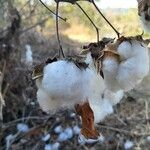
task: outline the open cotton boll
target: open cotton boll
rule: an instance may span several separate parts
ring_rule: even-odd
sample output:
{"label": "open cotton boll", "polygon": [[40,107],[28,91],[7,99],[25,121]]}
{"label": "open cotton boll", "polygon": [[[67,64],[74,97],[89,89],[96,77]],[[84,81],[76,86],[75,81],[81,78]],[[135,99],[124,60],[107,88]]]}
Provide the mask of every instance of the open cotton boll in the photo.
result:
{"label": "open cotton boll", "polygon": [[[118,73],[116,77],[117,80],[121,88],[122,89],[126,91],[133,89],[137,84],[139,84],[148,73],[149,71],[149,61],[148,50],[147,46],[140,42],[135,40],[131,40],[130,42],[125,41],[120,44],[118,48],[118,52],[122,59],[121,60],[120,65],[119,63]],[[132,46],[129,46],[129,42],[130,44]],[[130,52],[129,50],[128,48],[130,48]]]}
{"label": "open cotton boll", "polygon": [[23,132],[28,132],[29,128],[27,124],[22,123],[18,123],[20,124],[17,124],[17,127],[18,131]]}
{"label": "open cotton boll", "polygon": [[40,105],[44,111],[48,111],[57,109],[61,107],[72,107],[77,103],[83,102],[84,100],[89,99],[99,98],[104,88],[104,82],[102,78],[93,70],[89,68],[87,68],[83,70],[79,69],[73,62],[69,62],[64,60],[59,60],[61,61],[54,62],[49,64],[44,67],[44,75],[42,80],[39,84],[38,82],[37,100],[38,100]]}
{"label": "open cotton boll", "polygon": [[33,61],[32,52],[31,46],[29,45],[27,45],[25,46],[26,50],[26,64],[28,65],[32,65]]}

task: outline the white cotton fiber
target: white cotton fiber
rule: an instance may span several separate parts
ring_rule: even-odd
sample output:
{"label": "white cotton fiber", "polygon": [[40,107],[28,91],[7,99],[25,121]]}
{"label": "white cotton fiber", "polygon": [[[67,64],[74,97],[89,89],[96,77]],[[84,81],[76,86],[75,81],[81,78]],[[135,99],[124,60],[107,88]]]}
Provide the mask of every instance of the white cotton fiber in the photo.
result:
{"label": "white cotton fiber", "polygon": [[61,133],[63,130],[62,126],[60,125],[54,128],[54,132],[57,134]]}
{"label": "white cotton fiber", "polygon": [[79,126],[75,125],[73,128],[73,131],[75,135],[78,135],[80,133],[81,129],[80,130]]}
{"label": "white cotton fiber", "polygon": [[94,115],[94,122],[97,123],[101,121],[108,115],[112,113],[113,113],[113,107],[111,103],[106,99],[102,99],[104,100],[100,100],[96,102],[90,102],[90,106],[93,111]]}
{"label": "white cotton fiber", "polygon": [[134,143],[132,141],[128,140],[127,140],[124,145],[124,149],[127,150],[131,149],[134,145]]}
{"label": "white cotton fiber", "polygon": [[[118,48],[118,52],[122,59],[119,66],[118,70],[118,74],[117,74],[116,78],[121,88],[122,89],[126,91],[133,89],[136,85],[140,83],[144,77],[148,74],[149,70],[149,63],[148,48],[142,43],[135,40],[132,40],[131,43],[129,42],[124,42],[121,43]],[[131,48],[129,52],[128,48],[130,48]],[[129,43],[130,43],[131,46],[129,47]]]}
{"label": "white cotton fiber", "polygon": [[57,140],[60,142],[62,142],[68,140],[68,136],[65,132],[61,132],[59,135]]}
{"label": "white cotton fiber", "polygon": [[59,150],[60,146],[60,144],[61,143],[57,142],[53,144],[52,145],[52,150]]}
{"label": "white cotton fiber", "polygon": [[27,124],[22,123],[18,123],[20,124],[17,124],[17,127],[18,131],[23,132],[28,132],[29,128]]}
{"label": "white cotton fiber", "polygon": [[101,134],[97,139],[86,139],[81,133],[78,138],[78,143],[82,145],[87,144],[85,143],[90,144],[91,144],[99,142],[104,142],[104,138]]}
{"label": "white cotton fiber", "polygon": [[116,80],[116,77],[118,72],[119,62],[116,62],[118,61],[114,58],[112,57],[108,57],[104,59],[103,64],[103,68],[102,68],[104,76],[104,80],[106,85],[108,89],[116,92],[116,91],[120,90],[120,88]]}
{"label": "white cotton fiber", "polygon": [[51,134],[46,134],[46,135],[42,137],[42,141],[46,141],[45,142],[49,140],[51,136],[49,135]]}
{"label": "white cotton fiber", "polygon": [[52,145],[50,144],[46,144],[44,148],[44,150],[52,150]]}
{"label": "white cotton fiber", "polygon": [[73,131],[71,127],[69,127],[65,129],[64,132],[65,134],[66,132],[66,134],[69,140],[70,139],[73,137]]}
{"label": "white cotton fiber", "polygon": [[85,101],[87,99],[100,99],[101,92],[103,91],[104,87],[104,82],[102,78],[96,73],[94,68],[93,70],[88,68],[84,70],[79,69],[74,63],[62,60],[49,64],[44,67],[44,74],[43,79],[41,83],[42,84],[38,83],[37,100],[38,100],[40,105],[44,111],[48,111],[60,108],[61,107],[72,107],[77,103]]}

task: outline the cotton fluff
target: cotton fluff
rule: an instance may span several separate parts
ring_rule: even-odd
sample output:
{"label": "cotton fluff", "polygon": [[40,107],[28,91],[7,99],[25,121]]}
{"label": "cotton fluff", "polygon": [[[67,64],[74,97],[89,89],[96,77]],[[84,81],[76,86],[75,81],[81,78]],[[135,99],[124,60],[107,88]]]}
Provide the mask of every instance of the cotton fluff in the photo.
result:
{"label": "cotton fluff", "polygon": [[20,124],[17,124],[17,127],[18,131],[23,132],[28,132],[29,128],[27,124],[22,123],[18,123]]}
{"label": "cotton fluff", "polygon": [[61,143],[57,142],[53,144],[52,145],[52,150],[59,150],[60,146],[60,144]]}
{"label": "cotton fluff", "polygon": [[120,102],[120,101],[123,97],[124,94],[122,90],[121,92],[121,90],[115,93],[112,92],[106,89],[103,94],[103,98],[102,96],[101,100],[94,101],[93,99],[93,101],[89,101],[90,105],[91,109],[92,108],[94,115],[94,122],[97,123],[101,121],[107,116],[113,113],[113,106]]}
{"label": "cotton fluff", "polygon": [[147,141],[150,142],[150,135],[146,137]]}
{"label": "cotton fluff", "polygon": [[63,130],[62,126],[60,125],[58,126],[57,126],[54,128],[54,132],[57,134],[61,133]]}
{"label": "cotton fluff", "polygon": [[[129,53],[126,47],[127,43],[129,46],[129,42],[126,41],[121,43],[118,48],[118,52],[122,58],[122,60],[119,66],[117,78],[120,85],[122,89],[127,90],[125,91],[132,89],[143,80],[144,77],[148,74],[149,70],[149,61],[148,50],[147,46],[142,43],[135,40],[132,40],[130,46],[130,51]],[[127,52],[128,54],[124,53]]]}
{"label": "cotton fluff", "polygon": [[62,142],[68,140],[68,136],[65,132],[61,132],[63,133],[60,133],[57,140],[60,142]]}
{"label": "cotton fluff", "polygon": [[128,41],[124,41],[118,46],[117,51],[119,53],[120,57],[120,62],[117,61],[114,57],[110,57],[106,58],[103,62],[103,68],[105,80],[108,90],[109,89],[116,92],[116,91],[121,90],[127,91],[132,89],[142,81],[144,77],[148,74],[149,70],[149,61],[148,50],[147,46],[140,42],[132,39],[133,40]]}
{"label": "cotton fluff", "polygon": [[26,64],[28,65],[32,65],[33,61],[32,52],[31,46],[29,45],[27,45],[25,46],[26,50]]}
{"label": "cotton fluff", "polygon": [[75,125],[73,128],[73,131],[75,135],[78,135],[80,133],[81,129],[80,130],[79,126]]}
{"label": "cotton fluff", "polygon": [[124,149],[127,150],[131,149],[134,145],[135,144],[131,141],[127,140],[124,145]]}
{"label": "cotton fluff", "polygon": [[64,130],[64,131],[60,133],[58,137],[58,141],[63,142],[61,141],[65,141],[72,138],[73,136],[73,132],[72,128],[69,127]]}
{"label": "cotton fluff", "polygon": [[52,145],[50,144],[46,144],[44,148],[44,150],[52,150]]}
{"label": "cotton fluff", "polygon": [[65,134],[66,132],[66,134],[69,140],[70,139],[73,137],[73,131],[71,127],[69,127],[65,129],[64,132]]}
{"label": "cotton fluff", "polygon": [[46,135],[42,137],[42,141],[46,141],[45,142],[49,140],[50,138],[50,134],[46,134]]}
{"label": "cotton fluff", "polygon": [[91,144],[99,142],[104,142],[104,138],[101,134],[97,139],[86,139],[81,133],[78,138],[78,143],[82,145],[87,144],[85,143],[90,144]]}

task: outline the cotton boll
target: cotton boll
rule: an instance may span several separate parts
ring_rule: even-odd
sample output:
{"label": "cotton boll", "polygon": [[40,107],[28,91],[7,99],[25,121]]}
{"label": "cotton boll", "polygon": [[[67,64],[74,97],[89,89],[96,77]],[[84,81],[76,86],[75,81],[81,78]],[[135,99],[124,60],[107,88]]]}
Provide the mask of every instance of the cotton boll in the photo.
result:
{"label": "cotton boll", "polygon": [[[127,43],[128,42],[122,42],[120,46],[118,47],[118,51],[119,55],[123,58],[124,57],[120,63],[118,70],[118,74],[117,74],[116,78],[121,88],[122,89],[126,91],[133,89],[136,85],[140,83],[144,77],[148,74],[149,70],[149,62],[148,49],[144,44],[140,42],[135,40],[131,40],[131,48],[129,53],[127,50],[128,55],[123,51],[122,47],[125,47],[127,44],[127,47],[129,47]],[[124,49],[125,51],[125,48]]]}
{"label": "cotton boll", "polygon": [[52,150],[59,150],[60,146],[60,144],[61,143],[57,142],[53,144],[52,145]]}
{"label": "cotton boll", "polygon": [[79,69],[74,63],[65,61],[63,60],[59,60],[61,61],[54,62],[49,64],[44,67],[44,75],[40,85],[38,83],[39,88],[37,94],[37,98],[39,102],[40,105],[44,111],[48,111],[60,108],[61,107],[72,107],[77,103],[78,103],[82,102],[88,98],[89,99],[93,99],[96,97],[100,97],[100,94],[104,87],[104,82],[101,77],[97,75],[96,71],[89,68],[88,68],[84,70]]}
{"label": "cotton boll", "polygon": [[53,150],[52,147],[52,145],[50,144],[46,144],[44,148],[44,150]]}
{"label": "cotton boll", "polygon": [[60,125],[56,127],[55,126],[54,132],[57,134],[61,133],[63,130],[62,126]]}
{"label": "cotton boll", "polygon": [[75,135],[78,135],[80,133],[81,129],[80,130],[79,125],[78,127],[77,125],[73,127],[73,131]]}
{"label": "cotton boll", "polygon": [[24,46],[26,47],[26,64],[28,65],[32,65],[33,61],[32,52],[31,46],[29,45]]}
{"label": "cotton boll", "polygon": [[48,134],[42,137],[42,141],[46,141],[45,142],[49,140],[50,138],[50,134]]}
{"label": "cotton boll", "polygon": [[66,133],[68,139],[71,139],[73,136],[73,132],[72,128],[69,127],[65,129],[64,132],[65,133]]}
{"label": "cotton boll", "polygon": [[28,125],[27,125],[23,123],[19,123],[18,125],[17,123],[17,127],[18,131],[23,132],[28,132],[29,128]]}
{"label": "cotton boll", "polygon": [[131,149],[134,145],[135,144],[131,141],[127,140],[124,145],[124,149],[127,150]]}

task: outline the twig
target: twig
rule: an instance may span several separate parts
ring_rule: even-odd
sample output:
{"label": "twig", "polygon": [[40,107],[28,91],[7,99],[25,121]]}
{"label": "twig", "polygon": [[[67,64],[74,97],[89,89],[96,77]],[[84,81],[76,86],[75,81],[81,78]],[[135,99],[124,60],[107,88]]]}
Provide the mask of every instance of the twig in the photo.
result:
{"label": "twig", "polygon": [[67,20],[67,18],[63,18],[57,14],[55,13],[51,10],[40,0],[39,0],[41,4],[49,10],[52,14],[66,22]]}
{"label": "twig", "polygon": [[91,19],[89,16],[81,6],[82,5],[79,5],[76,1],[76,4],[86,16],[95,28],[97,35],[97,42],[99,42],[99,30],[97,26],[95,24]]}
{"label": "twig", "polygon": [[13,126],[17,123],[22,121],[23,120],[44,120],[50,118],[48,117],[43,117],[33,116],[29,116],[31,117],[26,117],[17,119],[4,124],[3,123],[2,129],[4,130],[10,127],[11,126]]}
{"label": "twig", "polygon": [[91,0],[91,1],[96,9],[104,19],[111,27],[116,33],[119,39],[120,35],[120,34],[115,28],[108,20],[103,14],[97,6],[94,1],[95,0]]}
{"label": "twig", "polygon": [[62,46],[60,42],[59,33],[58,20],[58,14],[59,6],[59,2],[57,2],[56,5],[56,33],[59,46],[59,59],[61,56],[61,54],[64,59],[65,57],[64,53],[62,47]]}
{"label": "twig", "polygon": [[50,18],[48,17],[44,19],[39,22],[38,22],[35,24],[19,32],[19,34],[21,34],[30,30],[41,24],[45,22]]}
{"label": "twig", "polygon": [[139,133],[135,131],[133,132],[134,131],[129,131],[122,129],[120,129],[108,126],[100,125],[100,127],[110,130],[111,130],[122,133],[127,134],[133,136],[146,136],[150,135],[150,133],[146,132],[147,133]]}

